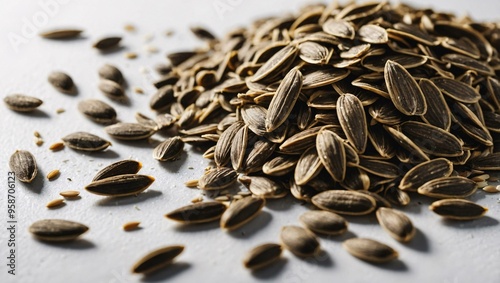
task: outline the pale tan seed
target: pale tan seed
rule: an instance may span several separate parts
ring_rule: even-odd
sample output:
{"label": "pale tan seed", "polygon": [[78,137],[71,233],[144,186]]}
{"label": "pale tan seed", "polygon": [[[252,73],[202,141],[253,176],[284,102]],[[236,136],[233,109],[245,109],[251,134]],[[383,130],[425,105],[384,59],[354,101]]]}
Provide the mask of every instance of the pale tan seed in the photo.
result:
{"label": "pale tan seed", "polygon": [[137,221],[130,221],[132,222],[128,222],[123,225],[122,228],[125,231],[131,231],[136,230],[138,229],[141,222]]}
{"label": "pale tan seed", "polygon": [[132,270],[131,268],[132,273],[139,273],[147,275],[166,267],[171,264],[174,259],[184,250],[184,246],[180,245],[176,245],[174,246],[169,246],[158,249],[151,252],[144,256],[133,265]]}
{"label": "pale tan seed", "polygon": [[57,169],[51,171],[46,175],[48,176],[46,176],[49,181],[54,179],[56,178],[60,175],[60,171]]}
{"label": "pale tan seed", "polygon": [[284,247],[291,252],[297,256],[302,257],[306,257],[313,256],[317,254],[321,251],[320,243],[314,234],[303,228],[296,226],[283,226],[280,235],[281,242]]}
{"label": "pale tan seed", "polygon": [[343,242],[342,246],[352,255],[363,260],[370,262],[377,263],[381,263],[388,262],[397,258],[398,256],[398,252],[389,246],[380,242],[371,239],[365,238],[352,238]]}
{"label": "pale tan seed", "polygon": [[41,220],[35,222],[29,227],[29,231],[39,240],[52,242],[69,241],[74,240],[84,233],[90,229],[85,225],[72,221],[57,219],[47,219]]}
{"label": "pale tan seed", "polygon": [[252,270],[256,270],[267,266],[276,261],[280,258],[282,251],[281,245],[272,243],[265,243],[267,244],[262,244],[254,248],[247,253],[243,260],[243,265],[247,268]]}
{"label": "pale tan seed", "polygon": [[497,193],[499,192],[496,187],[497,186],[490,185],[486,185],[488,186],[485,186],[481,189],[484,191],[488,193]]}
{"label": "pale tan seed", "polygon": [[59,199],[55,199],[51,201],[49,201],[46,205],[47,208],[55,208],[60,206],[64,204],[64,199],[60,198]]}
{"label": "pale tan seed", "polygon": [[40,138],[41,138],[41,136],[39,132],[38,131],[34,131],[34,133],[33,133],[35,137]]}
{"label": "pale tan seed", "polygon": [[75,198],[79,196],[80,192],[79,191],[71,190],[67,190],[69,191],[65,191],[58,193],[65,198]]}
{"label": "pale tan seed", "polygon": [[219,196],[217,197],[213,200],[221,202],[225,202],[230,200],[230,197],[228,196]]}
{"label": "pale tan seed", "polygon": [[376,212],[376,216],[379,223],[389,234],[393,238],[401,242],[406,242],[410,241],[414,237],[416,230],[411,221],[407,215],[400,211],[395,210],[391,208],[379,207]]}
{"label": "pale tan seed", "polygon": [[37,165],[35,158],[29,151],[21,150],[16,150],[11,156],[9,160],[9,164],[10,168],[14,173],[16,178],[20,181],[26,183],[31,183],[35,178],[38,172]]}
{"label": "pale tan seed", "polygon": [[124,52],[124,57],[127,59],[136,59],[138,56],[138,54],[134,52],[126,52],[125,54]]}
{"label": "pale tan seed", "polygon": [[35,144],[38,146],[42,146],[44,142],[45,141],[41,138],[35,138]]}
{"label": "pale tan seed", "polygon": [[191,199],[191,203],[198,203],[203,201],[203,196],[199,195],[201,196],[193,197],[195,198]]}
{"label": "pale tan seed", "polygon": [[54,151],[58,151],[64,148],[64,143],[62,142],[58,142],[51,144],[49,147],[50,150]]}
{"label": "pale tan seed", "polygon": [[193,188],[197,187],[199,182],[199,180],[197,179],[192,179],[194,180],[189,180],[184,183],[186,187]]}

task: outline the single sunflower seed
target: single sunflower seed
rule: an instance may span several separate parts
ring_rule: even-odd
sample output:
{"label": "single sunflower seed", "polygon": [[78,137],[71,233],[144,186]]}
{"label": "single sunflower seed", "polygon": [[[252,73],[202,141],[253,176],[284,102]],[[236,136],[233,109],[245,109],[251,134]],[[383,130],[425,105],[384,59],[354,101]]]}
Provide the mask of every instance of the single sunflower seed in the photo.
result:
{"label": "single sunflower seed", "polygon": [[391,208],[381,207],[376,210],[376,216],[379,223],[389,234],[393,238],[401,242],[408,242],[414,237],[416,230],[408,216],[402,212]]}
{"label": "single sunflower seed", "polygon": [[437,201],[433,202],[429,207],[430,210],[439,215],[443,217],[448,219],[459,220],[470,220],[477,219],[483,216],[489,209],[468,200],[460,199],[444,199]]}
{"label": "single sunflower seed", "polygon": [[300,222],[308,229],[316,233],[328,235],[338,235],[342,234],[346,232],[348,228],[348,222],[341,216],[335,213],[327,211],[312,210],[304,213],[299,217]]}
{"label": "single sunflower seed", "polygon": [[378,241],[366,238],[352,238],[343,242],[342,246],[352,255],[363,260],[370,262],[377,263],[381,263],[388,262],[397,258],[398,256],[398,252],[389,246]]}
{"label": "single sunflower seed", "polygon": [[247,268],[252,270],[256,270],[261,268],[267,266],[276,261],[280,258],[282,251],[281,245],[272,243],[265,243],[267,244],[262,244],[252,249],[248,252],[243,260],[243,265]]}
{"label": "single sunflower seed", "polygon": [[9,162],[10,169],[14,172],[16,178],[20,181],[26,183],[31,183],[35,178],[38,172],[37,165],[35,158],[29,151],[21,150],[16,150],[11,156]]}
{"label": "single sunflower seed", "polygon": [[184,148],[184,143],[179,136],[175,136],[166,140],[161,143],[154,149],[153,154],[153,158],[157,160],[162,161],[174,160],[178,158],[178,157],[182,152]]}
{"label": "single sunflower seed", "polygon": [[29,112],[33,111],[39,107],[43,102],[43,101],[35,97],[19,94],[15,94],[13,95],[9,95],[4,98],[4,101],[8,108],[15,111],[22,112]]}
{"label": "single sunflower seed", "polygon": [[321,251],[320,243],[314,234],[307,230],[301,227],[291,225],[282,227],[280,235],[281,242],[284,247],[291,252],[297,256],[302,257],[306,257],[313,256],[317,254]]}
{"label": "single sunflower seed", "polygon": [[171,264],[174,259],[185,250],[183,245],[175,245],[161,248],[153,251],[144,256],[134,264],[131,271],[134,273],[146,274],[147,275],[166,267]]}
{"label": "single sunflower seed", "polygon": [[166,218],[185,224],[203,223],[215,221],[220,219],[226,209],[226,205],[216,201],[211,202],[200,202],[185,206],[174,210],[165,215]]}
{"label": "single sunflower seed", "polygon": [[266,202],[264,198],[246,197],[240,200],[233,201],[222,215],[220,221],[220,225],[222,229],[230,230],[234,230],[242,226],[247,223],[254,218],[260,213]]}
{"label": "single sunflower seed", "polygon": [[123,196],[136,195],[142,192],[148,188],[155,180],[152,176],[133,174],[125,174],[121,175],[109,177],[92,182],[84,188],[91,193],[104,196],[111,196],[116,197]]}
{"label": "single sunflower seed", "polygon": [[76,132],[66,136],[62,138],[64,144],[73,149],[77,150],[94,152],[95,151],[100,151],[105,149],[112,144],[108,141],[103,139],[98,136],[85,132]]}
{"label": "single sunflower seed", "polygon": [[142,167],[142,163],[134,160],[122,160],[111,164],[98,171],[92,180],[92,182],[96,181],[110,177],[121,175],[130,174],[136,174]]}
{"label": "single sunflower seed", "polygon": [[72,221],[57,219],[47,219],[41,220],[35,222],[29,227],[29,231],[38,239],[44,241],[52,242],[69,241],[74,240],[84,233],[89,229],[86,225],[82,224]]}
{"label": "single sunflower seed", "polygon": [[321,209],[336,213],[350,215],[364,215],[369,213],[373,211],[376,207],[376,201],[370,196],[354,191],[330,190],[319,193],[311,199],[313,204]]}

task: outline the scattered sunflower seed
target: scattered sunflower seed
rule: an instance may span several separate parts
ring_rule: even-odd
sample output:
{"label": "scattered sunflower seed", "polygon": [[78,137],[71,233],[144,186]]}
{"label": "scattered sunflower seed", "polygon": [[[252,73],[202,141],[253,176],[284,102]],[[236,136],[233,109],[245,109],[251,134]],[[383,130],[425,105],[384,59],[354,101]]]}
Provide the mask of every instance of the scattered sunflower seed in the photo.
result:
{"label": "scattered sunflower seed", "polygon": [[162,248],[156,250],[149,253],[140,259],[132,268],[132,273],[150,274],[171,264],[174,259],[184,250],[184,246],[180,245],[173,246],[169,246]]}
{"label": "scattered sunflower seed", "polygon": [[396,259],[398,256],[398,252],[389,246],[374,240],[366,238],[352,238],[343,242],[343,247],[352,255],[363,260],[376,263],[382,263],[390,261]]}
{"label": "scattered sunflower seed", "polygon": [[243,260],[243,263],[246,268],[254,270],[267,266],[279,259],[282,253],[282,249],[281,245],[272,243],[267,243],[258,246],[252,249],[248,252]]}
{"label": "scattered sunflower seed", "polygon": [[43,101],[37,98],[25,95],[17,94],[13,94],[15,95],[9,95],[4,98],[4,101],[8,108],[15,111],[22,112],[28,112],[33,111],[40,106],[43,102]]}
{"label": "scattered sunflower seed", "polygon": [[121,175],[109,177],[95,181],[86,186],[85,189],[90,192],[98,195],[107,196],[119,197],[120,196],[137,195],[145,190],[153,183],[155,179],[151,176],[134,174],[125,174]]}
{"label": "scattered sunflower seed", "polygon": [[37,164],[35,158],[29,151],[21,150],[16,150],[11,156],[9,162],[10,169],[14,172],[16,178],[20,181],[26,183],[31,183],[34,179],[38,173]]}
{"label": "scattered sunflower seed", "polygon": [[54,219],[46,219],[37,221],[29,227],[29,231],[38,239],[51,242],[68,241],[74,240],[84,233],[90,228],[82,224],[75,222],[66,220]]}

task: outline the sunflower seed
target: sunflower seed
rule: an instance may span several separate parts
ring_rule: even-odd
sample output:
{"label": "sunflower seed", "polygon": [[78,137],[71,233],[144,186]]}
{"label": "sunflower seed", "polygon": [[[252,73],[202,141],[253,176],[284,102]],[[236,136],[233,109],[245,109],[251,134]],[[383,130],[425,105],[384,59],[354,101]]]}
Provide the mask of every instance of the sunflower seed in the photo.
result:
{"label": "sunflower seed", "polygon": [[284,67],[294,60],[299,50],[296,45],[287,45],[279,51],[274,54],[269,60],[267,60],[265,64],[260,67],[251,79],[251,82],[257,82],[265,79],[280,71]]}
{"label": "sunflower seed", "polygon": [[69,190],[70,191],[65,191],[58,193],[65,198],[74,198],[78,197],[80,193],[79,191]]}
{"label": "sunflower seed", "polygon": [[298,158],[293,156],[278,156],[268,161],[262,166],[262,170],[266,175],[275,176],[282,176],[293,171],[298,161]]}
{"label": "sunflower seed", "polygon": [[327,34],[333,35],[340,38],[353,39],[354,39],[355,34],[355,30],[353,25],[347,21],[343,20],[333,19],[335,18],[330,18],[325,22],[323,23],[322,27],[324,32],[329,33]]}
{"label": "sunflower seed", "polygon": [[139,226],[141,222],[137,221],[133,221],[125,223],[122,227],[124,231],[131,231],[139,229]]}
{"label": "sunflower seed", "polygon": [[339,136],[330,130],[322,129],[317,136],[316,142],[316,146],[318,153],[319,158],[321,162],[325,168],[329,173],[335,181],[341,182],[344,180],[346,171],[346,164],[347,160],[343,141],[341,140]]}
{"label": "sunflower seed", "polygon": [[48,77],[49,82],[54,88],[63,93],[67,93],[71,94],[75,92],[75,86],[73,81],[71,77],[65,73],[57,71],[53,72],[51,72]]}
{"label": "sunflower seed", "polygon": [[475,89],[468,85],[459,81],[452,79],[444,77],[440,77],[431,79],[434,84],[442,91],[442,93],[453,99],[460,102],[467,103],[473,103],[478,102],[481,97],[479,93]]}
{"label": "sunflower seed", "polygon": [[234,138],[239,130],[244,126],[244,122],[237,121],[237,122],[228,127],[221,135],[216,145],[214,155],[214,159],[217,166],[224,166],[230,161],[231,147]]}
{"label": "sunflower seed", "polygon": [[97,195],[118,197],[119,196],[137,195],[148,188],[155,180],[152,176],[132,174],[124,174],[105,178],[92,182],[85,187],[86,190]]}
{"label": "sunflower seed", "polygon": [[326,64],[329,60],[334,50],[330,50],[324,46],[320,44],[313,42],[304,42],[299,45],[299,57],[304,61],[311,64]]}
{"label": "sunflower seed", "polygon": [[376,212],[377,219],[380,225],[388,232],[390,236],[397,240],[401,242],[407,242],[411,240],[414,236],[416,231],[411,221],[407,215],[400,211],[395,210],[391,208],[379,207]]}
{"label": "sunflower seed", "polygon": [[226,209],[226,206],[219,202],[215,201],[213,202],[200,202],[182,207],[175,210],[165,215],[165,217],[179,222],[185,224],[204,223],[214,221],[220,219],[222,215]]}
{"label": "sunflower seed", "polygon": [[361,101],[355,96],[351,94],[343,94],[337,101],[337,113],[341,127],[346,135],[349,142],[358,153],[363,153],[366,148],[368,136],[368,133],[365,113]]}
{"label": "sunflower seed", "polygon": [[92,120],[97,123],[107,125],[105,124],[110,124],[115,122],[117,114],[115,109],[111,106],[104,102],[97,99],[89,99],[78,102],[78,110],[88,118]]}
{"label": "sunflower seed", "polygon": [[70,29],[59,28],[55,29],[49,30],[39,33],[41,37],[49,39],[69,39],[78,37],[83,31],[84,30],[76,29]]}
{"label": "sunflower seed", "polygon": [[441,92],[437,86],[430,80],[426,79],[422,79],[418,82],[427,103],[427,112],[421,117],[425,122],[440,128],[444,130],[449,130],[451,123],[451,112]]}
{"label": "sunflower seed", "polygon": [[64,144],[71,148],[76,150],[87,151],[100,151],[105,149],[111,145],[110,142],[90,133],[82,132],[76,132],[63,137],[62,139],[64,142]]}
{"label": "sunflower seed", "polygon": [[49,201],[46,205],[47,208],[55,208],[60,206],[64,204],[64,199],[60,198],[59,199],[55,199],[51,201]]}
{"label": "sunflower seed", "polygon": [[265,199],[263,198],[246,197],[240,200],[234,201],[231,204],[221,216],[220,224],[221,228],[228,230],[234,230],[242,226],[257,216],[265,205]]}
{"label": "sunflower seed", "polygon": [[108,64],[104,64],[103,66],[98,69],[98,74],[100,79],[103,80],[109,80],[114,82],[118,84],[122,84],[124,82],[124,78],[122,73],[118,68],[113,65]]}
{"label": "sunflower seed", "polygon": [[183,252],[185,246],[179,245],[169,246],[158,249],[151,252],[144,256],[134,264],[131,271],[134,273],[139,273],[148,275],[171,264],[176,257]]}
{"label": "sunflower seed", "polygon": [[29,227],[29,231],[38,239],[44,241],[48,241],[52,242],[57,241],[69,241],[74,240],[84,233],[90,228],[82,224],[75,222],[66,220],[54,219],[46,219],[37,221]]}
{"label": "sunflower seed", "polygon": [[281,228],[280,238],[283,246],[291,252],[297,256],[302,257],[307,257],[317,255],[320,251],[320,244],[317,239],[312,233],[305,229],[297,226],[285,226]]}
{"label": "sunflower seed", "polygon": [[9,95],[4,98],[4,101],[8,108],[15,111],[24,112],[28,112],[33,111],[40,106],[43,102],[43,101],[37,98],[25,95],[19,94],[15,94],[13,95]]}
{"label": "sunflower seed", "polygon": [[242,149],[246,149],[248,144],[249,136],[249,128],[247,124],[238,130],[233,139],[233,142],[231,146],[230,156],[232,167],[236,170],[240,170],[242,167],[244,161],[245,153]]}
{"label": "sunflower seed", "polygon": [[471,58],[468,56],[457,54],[446,54],[440,58],[445,62],[451,63],[453,65],[466,70],[473,70],[485,75],[489,75],[494,76],[495,72],[488,64],[478,60]]}
{"label": "sunflower seed", "polygon": [[150,102],[150,108],[154,110],[159,111],[164,110],[170,103],[174,102],[174,91],[172,87],[173,86],[167,85],[158,89],[155,94],[151,97]]}
{"label": "sunflower seed", "polygon": [[37,165],[35,158],[29,151],[21,150],[16,150],[11,156],[9,162],[10,169],[14,172],[16,178],[20,181],[26,183],[31,183],[35,178],[38,172]]}
{"label": "sunflower seed", "polygon": [[109,80],[101,80],[98,85],[99,90],[106,96],[111,99],[120,102],[125,101],[126,99],[125,93],[123,88],[117,83],[113,81]]}
{"label": "sunflower seed", "polygon": [[429,207],[430,210],[441,216],[445,218],[456,220],[471,220],[479,218],[483,216],[488,210],[488,208],[479,205],[475,203],[468,200],[458,199],[445,199],[433,202]]}
{"label": "sunflower seed", "polygon": [[375,199],[370,196],[358,192],[352,191],[330,190],[319,193],[311,199],[313,204],[321,209],[336,213],[350,215],[362,215],[367,214],[373,211],[376,207],[376,203]]}
{"label": "sunflower seed", "polygon": [[473,168],[477,170],[499,170],[500,168],[500,153],[496,152],[492,153],[485,156],[480,156],[472,159],[471,162],[472,168]]}
{"label": "sunflower seed", "polygon": [[297,164],[295,168],[294,176],[295,182],[299,185],[304,185],[308,183],[308,182],[319,174],[323,167],[323,165],[315,147],[311,147],[303,153],[299,159]]}
{"label": "sunflower seed", "polygon": [[461,198],[469,196],[474,193],[477,189],[477,184],[473,181],[464,177],[456,176],[451,177],[443,177],[431,180],[425,183],[417,189],[418,193],[424,195],[435,198]]}
{"label": "sunflower seed", "polygon": [[148,138],[156,132],[156,130],[142,125],[137,123],[117,123],[112,125],[105,127],[104,131],[105,130],[107,134],[116,139],[123,140],[139,140]]}
{"label": "sunflower seed", "polygon": [[324,234],[329,235],[338,235],[342,234],[346,232],[348,228],[348,224],[346,220],[341,216],[332,212],[326,211],[307,211],[299,217],[300,222],[308,229],[316,233]]}
{"label": "sunflower seed", "polygon": [[93,47],[100,50],[105,51],[114,48],[116,48],[119,44],[122,38],[120,37],[108,37],[100,39],[93,44]]}
{"label": "sunflower seed", "polygon": [[220,190],[232,185],[236,182],[237,178],[237,174],[235,170],[228,168],[220,167],[222,168],[213,169],[206,172],[199,180],[198,185],[200,189],[205,190]]}
{"label": "sunflower seed", "polygon": [[398,256],[398,252],[389,246],[380,242],[371,239],[365,238],[352,238],[343,242],[342,246],[352,255],[363,260],[370,262],[378,263],[382,263],[390,261],[396,259]]}
{"label": "sunflower seed", "polygon": [[238,181],[245,185],[252,194],[259,197],[268,198],[280,198],[284,197],[287,193],[287,191],[282,184],[269,178],[260,176],[245,176],[243,175],[238,177]]}
{"label": "sunflower seed", "polygon": [[367,43],[378,44],[387,43],[388,41],[388,35],[387,31],[383,28],[379,26],[371,24],[367,24],[369,25],[364,25],[359,28],[358,33],[359,36],[361,40]]}
{"label": "sunflower seed", "polygon": [[243,264],[246,268],[254,270],[267,266],[276,261],[280,258],[282,251],[281,245],[272,243],[267,243],[258,246],[254,248],[248,252],[243,260]]}
{"label": "sunflower seed", "polygon": [[438,178],[450,176],[453,170],[453,164],[448,160],[444,158],[439,158],[421,163],[414,167],[405,174],[400,183],[399,188],[406,191],[415,191],[421,186],[427,182]]}
{"label": "sunflower seed", "polygon": [[177,136],[168,139],[159,144],[154,150],[153,153],[153,158],[157,160],[162,161],[174,160],[178,158],[178,157],[182,152],[184,148],[184,143],[179,136]]}
{"label": "sunflower seed", "polygon": [[134,160],[123,160],[111,164],[107,166],[102,169],[96,174],[92,180],[92,182],[96,181],[110,177],[121,175],[130,174],[136,174],[142,167],[142,163]]}

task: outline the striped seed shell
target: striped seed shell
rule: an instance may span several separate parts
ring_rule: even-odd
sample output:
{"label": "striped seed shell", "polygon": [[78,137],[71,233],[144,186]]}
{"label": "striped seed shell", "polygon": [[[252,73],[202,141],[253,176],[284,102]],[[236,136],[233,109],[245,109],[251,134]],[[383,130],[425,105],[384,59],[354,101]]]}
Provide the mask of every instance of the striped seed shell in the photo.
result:
{"label": "striped seed shell", "polygon": [[349,22],[344,20],[338,19],[330,18],[324,22],[322,26],[324,32],[328,34],[333,35],[336,37],[350,39],[354,39],[355,33],[355,29],[353,25]]}
{"label": "striped seed shell", "polygon": [[388,41],[388,34],[386,30],[384,28],[377,25],[369,24],[360,27],[358,31],[358,34],[361,40],[367,43],[377,44],[381,44],[389,42]]}
{"label": "striped seed shell", "polygon": [[65,73],[58,71],[54,71],[49,74],[48,79],[49,82],[54,88],[63,93],[74,93],[75,89],[75,86],[73,81],[71,77]]}
{"label": "striped seed shell", "polygon": [[477,189],[477,184],[472,180],[464,177],[458,176],[452,176],[450,177],[443,177],[431,180],[425,183],[417,189],[418,193],[424,195],[435,198],[463,198],[472,195]]}
{"label": "striped seed shell", "polygon": [[427,109],[425,98],[418,84],[408,71],[398,63],[390,60],[387,60],[384,70],[384,76],[389,95],[395,107],[402,113],[408,116],[419,115],[425,114]]}
{"label": "striped seed shell", "polygon": [[267,244],[262,244],[252,249],[248,252],[243,260],[243,265],[247,268],[253,270],[259,269],[263,267],[267,266],[273,262],[274,262],[280,258],[282,251],[281,245],[272,243],[265,243]]}
{"label": "striped seed shell", "polygon": [[219,168],[212,169],[208,171],[200,178],[198,183],[198,187],[203,190],[220,190],[225,188],[235,183],[237,180],[238,175],[236,171],[230,168],[221,167]]}
{"label": "striped seed shell", "polygon": [[299,44],[299,57],[304,61],[311,64],[326,64],[329,60],[333,51],[331,51],[324,46],[318,43],[314,42],[306,42]]}
{"label": "striped seed shell", "polygon": [[294,177],[295,182],[299,185],[304,185],[308,183],[312,179],[318,175],[323,168],[323,165],[317,151],[315,147],[310,147],[301,155],[295,168]]}
{"label": "striped seed shell", "polygon": [[244,125],[244,123],[240,121],[237,121],[230,126],[221,134],[219,139],[217,142],[214,153],[214,159],[217,166],[223,166],[227,164],[230,160],[231,154],[231,147],[233,143],[233,140],[237,133]]}
{"label": "striped seed shell", "polygon": [[379,223],[389,234],[393,238],[401,242],[408,242],[414,237],[416,230],[408,216],[402,212],[391,208],[379,207],[376,212],[376,216]]}
{"label": "striped seed shell", "polygon": [[389,246],[380,242],[371,239],[365,238],[352,238],[343,242],[342,246],[352,255],[356,257],[369,262],[378,263],[382,263],[390,261],[398,257],[398,252]]}
{"label": "striped seed shell", "polygon": [[130,174],[136,174],[142,167],[142,163],[134,160],[123,160],[111,164],[107,166],[102,169],[96,174],[92,180],[92,182],[96,181],[110,177],[121,175]]}
{"label": "striped seed shell", "polygon": [[[426,161],[430,160],[427,154],[409,138],[400,131],[391,127],[384,126],[384,128],[390,135],[394,140],[400,147],[396,149],[400,151],[404,149],[410,154],[413,159],[420,161]],[[398,154],[398,151],[395,153]]]}
{"label": "striped seed shell", "polygon": [[100,79],[104,80],[108,80],[116,82],[118,84],[122,84],[124,80],[123,74],[122,73],[118,68],[113,65],[108,64],[104,64],[103,66],[98,69],[98,74]]}
{"label": "striped seed shell", "polygon": [[164,109],[170,104],[175,101],[173,88],[171,85],[167,85],[158,89],[153,95],[150,100],[150,108],[157,111],[160,111]]}
{"label": "striped seed shell", "polygon": [[260,176],[248,176],[242,175],[238,177],[238,181],[245,185],[252,194],[258,197],[269,198],[279,198],[284,197],[287,193],[287,191],[281,183],[273,180],[269,178]]}
{"label": "striped seed shell", "polygon": [[481,97],[479,93],[475,89],[468,85],[464,83],[454,79],[443,77],[439,77],[431,79],[434,84],[442,91],[442,93],[455,100],[459,102],[468,103],[473,103],[478,102]]}
{"label": "striped seed shell", "polygon": [[277,52],[260,67],[255,74],[251,77],[251,82],[257,82],[263,80],[276,74],[284,67],[294,60],[299,50],[297,46],[293,44],[289,44]]}
{"label": "striped seed shell", "polygon": [[346,232],[348,228],[348,222],[341,216],[335,213],[327,211],[312,210],[304,213],[299,217],[300,222],[308,229],[316,233],[328,235],[338,235],[342,234]]}
{"label": "striped seed shell", "polygon": [[[281,144],[279,148],[282,153],[289,154],[296,154],[301,155],[306,150],[310,147],[315,145],[316,141],[317,133],[324,127],[319,126],[317,127],[313,127],[299,132],[288,138]],[[330,127],[327,128],[330,129]]]}
{"label": "striped seed shell", "polygon": [[489,209],[468,200],[460,199],[444,199],[437,201],[433,202],[429,207],[430,210],[439,215],[443,217],[448,219],[459,220],[470,220],[477,219],[483,216]]}
{"label": "striped seed shell", "polygon": [[399,167],[393,163],[381,160],[375,159],[362,158],[360,157],[357,165],[356,166],[371,174],[375,175],[389,179],[394,179],[399,177]]}
{"label": "striped seed shell", "polygon": [[100,39],[93,44],[93,47],[100,50],[107,50],[112,48],[116,48],[120,42],[122,38],[120,37],[106,37],[101,39]]}
{"label": "striped seed shell", "polygon": [[115,122],[117,115],[116,111],[113,107],[102,101],[97,99],[86,99],[78,103],[78,110],[88,118],[99,124],[110,124]]}
{"label": "striped seed shell", "polygon": [[161,248],[153,251],[144,256],[138,261],[134,265],[131,271],[134,273],[139,273],[148,275],[171,264],[176,257],[183,252],[185,246],[179,245],[174,245]]}
{"label": "striped seed shell", "polygon": [[116,139],[123,140],[137,140],[146,139],[153,135],[156,131],[156,130],[138,123],[118,123],[111,125],[104,128],[107,134]]}
{"label": "striped seed shell", "polygon": [[336,106],[338,118],[341,126],[349,142],[358,153],[363,153],[366,148],[368,136],[368,131],[366,121],[366,117],[362,103],[359,98],[352,94],[344,94],[337,100],[337,104]]}
{"label": "striped seed shell", "polygon": [[450,63],[453,65],[466,70],[473,70],[481,74],[488,76],[495,76],[495,70],[485,62],[477,60],[468,56],[463,55],[459,54],[447,54],[443,56],[442,55],[441,60],[445,62]]}
{"label": "striped seed shell", "polygon": [[294,156],[279,155],[269,160],[262,166],[262,170],[266,175],[275,176],[282,176],[293,171],[298,161],[298,157]]}
{"label": "striped seed shell", "polygon": [[163,161],[174,160],[182,153],[184,147],[184,143],[179,136],[175,136],[164,141],[157,146],[153,151],[153,158],[159,161]]}
{"label": "striped seed shell", "polygon": [[16,150],[11,156],[9,162],[10,169],[14,172],[16,178],[20,181],[26,183],[31,183],[34,179],[38,173],[37,164],[35,158],[29,151],[21,150]]}
{"label": "striped seed shell", "polygon": [[475,158],[471,160],[470,164],[471,164],[472,168],[479,170],[500,170],[500,153],[496,152],[495,153],[491,153],[485,156],[480,156]]}
{"label": "striped seed shell", "polygon": [[115,197],[122,196],[136,195],[142,192],[148,188],[155,180],[152,176],[133,174],[124,174],[105,178],[92,182],[84,188],[94,194],[105,196],[111,196]]}
{"label": "striped seed shell", "polygon": [[242,168],[245,156],[245,152],[248,144],[249,136],[249,126],[245,125],[238,130],[233,139],[230,152],[230,156],[232,167],[236,170],[241,170]]}
{"label": "striped seed shell", "polygon": [[29,112],[34,110],[38,107],[43,103],[43,101],[35,97],[19,94],[15,94],[13,95],[9,95],[4,98],[4,101],[8,108],[15,111],[22,112]]}
{"label": "striped seed shell", "polygon": [[98,136],[85,132],[76,132],[63,137],[62,139],[65,145],[71,148],[76,150],[87,151],[100,151],[105,149],[112,144],[108,141],[103,139]]}
{"label": "striped seed shell", "polygon": [[82,224],[75,222],[66,220],[56,219],[45,219],[34,222],[29,228],[29,232],[33,234],[37,239],[44,241],[56,242],[63,241],[69,241],[74,240],[84,233],[90,228]]}
{"label": "striped seed shell", "polygon": [[318,240],[314,234],[307,230],[301,227],[291,225],[282,227],[280,235],[281,242],[284,247],[291,252],[297,256],[302,257],[314,256],[319,253],[321,249],[320,244]]}
{"label": "striped seed shell", "polygon": [[243,161],[241,169],[246,173],[256,172],[261,170],[263,165],[273,153],[277,145],[270,141],[265,138],[259,138],[245,150],[247,151],[245,160]]}
{"label": "striped seed shell", "polygon": [[214,221],[220,219],[220,218],[226,209],[226,205],[216,201],[211,202],[200,202],[185,206],[174,210],[165,215],[165,217],[178,222],[185,224],[204,223]]}
{"label": "striped seed shell", "polygon": [[266,134],[266,129],[265,125],[266,121],[266,117],[268,110],[260,105],[246,105],[241,108],[241,116],[243,120],[250,130],[257,135],[262,136]]}
{"label": "striped seed shell", "polygon": [[354,191],[329,190],[320,193],[316,195],[311,199],[313,204],[321,209],[332,212],[341,214],[350,215],[363,215],[371,213],[376,207],[376,203],[375,199],[370,196]]}
{"label": "striped seed shell", "polygon": [[421,186],[425,183],[434,179],[450,176],[453,170],[453,164],[448,159],[442,158],[438,158],[418,164],[407,172],[404,176],[400,182],[399,189],[407,191],[415,191]]}
{"label": "striped seed shell", "polygon": [[265,121],[265,128],[267,132],[272,132],[287,120],[289,115],[293,109],[301,91],[303,78],[302,74],[298,68],[292,68],[286,75],[281,82],[269,105]]}
{"label": "striped seed shell", "polygon": [[74,29],[56,28],[58,29],[47,30],[40,33],[39,34],[41,37],[49,39],[69,39],[78,37],[78,36],[84,31],[79,29]]}
{"label": "striped seed shell", "polygon": [[220,224],[221,228],[228,230],[233,230],[238,228],[245,224],[257,216],[261,211],[265,204],[265,198],[246,197],[240,200],[233,201],[230,205],[222,215],[220,220]]}
{"label": "striped seed shell", "polygon": [[122,86],[115,82],[110,80],[100,80],[99,84],[98,85],[99,90],[106,96],[111,99],[120,102],[126,100],[126,98],[124,90]]}
{"label": "striped seed shell", "polygon": [[440,128],[444,130],[448,130],[451,125],[451,112],[440,90],[431,80],[426,79],[422,79],[419,81],[419,85],[425,98],[427,105],[427,112],[421,117],[425,122]]}
{"label": "striped seed shell", "polygon": [[342,182],[345,177],[347,162],[344,144],[340,137],[332,131],[326,129],[322,129],[318,134],[316,140],[316,146],[319,158],[324,167],[335,181]]}

